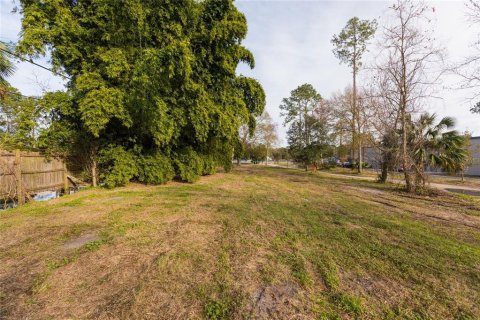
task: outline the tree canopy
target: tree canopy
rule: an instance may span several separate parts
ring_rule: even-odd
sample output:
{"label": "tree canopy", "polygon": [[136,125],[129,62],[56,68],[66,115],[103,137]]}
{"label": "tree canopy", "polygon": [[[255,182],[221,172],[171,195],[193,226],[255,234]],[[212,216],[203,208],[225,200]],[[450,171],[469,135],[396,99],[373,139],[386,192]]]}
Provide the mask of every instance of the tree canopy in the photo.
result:
{"label": "tree canopy", "polygon": [[38,147],[38,138],[40,130],[48,125],[45,120],[46,111],[43,106],[39,102],[37,98],[22,96],[19,91],[7,84],[5,86],[5,94],[0,99],[0,145],[6,149],[19,149],[28,150],[33,149]]}
{"label": "tree canopy", "polygon": [[367,48],[368,43],[374,35],[377,27],[376,20],[368,21],[370,20],[362,20],[357,17],[350,18],[346,25],[338,35],[334,35],[331,41],[334,46],[333,54],[342,62],[353,68],[354,73],[361,67],[361,59]]}
{"label": "tree canopy", "polygon": [[[212,161],[230,167],[234,146],[238,138],[238,128],[243,124],[255,128],[255,117],[262,113],[265,103],[265,94],[260,84],[254,79],[236,75],[236,68],[240,61],[254,67],[253,55],[240,44],[247,34],[247,21],[230,0],[208,0],[204,1],[184,0],[173,1],[137,0],[62,1],[56,0],[35,1],[21,0],[23,16],[21,40],[16,48],[19,53],[32,56],[45,53],[50,47],[53,66],[69,76],[68,91],[48,94],[44,99],[51,107],[52,126],[44,132],[44,141],[49,141],[50,151],[57,154],[69,154],[69,150],[86,150],[94,167],[96,161],[122,154],[119,148],[135,157],[163,155],[170,159],[178,175],[191,169],[194,177],[205,171],[196,162]],[[129,177],[138,176],[133,170]],[[105,149],[115,151],[98,153]],[[115,165],[112,159],[105,162]]]}
{"label": "tree canopy", "polygon": [[322,111],[319,105],[322,99],[320,94],[314,88],[311,84],[304,84],[291,91],[290,97],[283,99],[280,108],[283,112],[282,114],[285,118],[284,124],[289,126],[287,133],[290,152],[293,159],[300,161],[308,165],[316,162],[328,150],[330,139],[328,132],[328,126],[324,118],[321,113]]}

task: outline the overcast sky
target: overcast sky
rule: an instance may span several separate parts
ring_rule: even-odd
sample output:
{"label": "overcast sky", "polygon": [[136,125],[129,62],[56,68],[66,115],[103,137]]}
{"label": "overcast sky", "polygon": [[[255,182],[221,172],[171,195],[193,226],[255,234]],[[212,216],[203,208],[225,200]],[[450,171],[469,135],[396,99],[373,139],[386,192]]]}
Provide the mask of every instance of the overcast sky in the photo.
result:
{"label": "overcast sky", "polygon": [[[342,29],[348,19],[354,16],[364,19],[378,19],[380,27],[390,2],[384,1],[291,1],[269,0],[237,0],[236,5],[247,17],[249,30],[244,45],[253,52],[256,62],[256,68],[252,70],[243,65],[239,65],[238,72],[258,79],[263,86],[267,96],[267,110],[278,124],[278,129],[284,145],[286,138],[278,105],[283,97],[288,97],[291,90],[304,83],[311,83],[323,97],[327,98],[334,92],[341,90],[351,83],[351,74],[347,66],[339,64],[337,59],[332,55],[331,37]],[[480,32],[480,28],[471,27],[465,17],[465,6],[463,1],[429,1],[429,5],[435,8],[436,30],[436,38],[446,47],[448,60],[454,62],[471,53],[470,45]],[[469,112],[471,102],[466,99],[468,92],[446,89],[458,80],[450,76],[444,79],[444,88],[439,94],[443,99],[432,102],[429,109],[442,116],[447,115],[456,117],[459,131],[469,130],[475,135],[480,135],[480,115],[474,115]],[[8,80],[25,95],[39,95],[43,89],[54,90],[62,88],[62,80],[39,68],[26,63],[20,63],[14,76]],[[0,41],[18,41],[21,15],[10,13],[14,5],[12,0],[0,0],[1,7],[0,22]],[[48,65],[48,59],[38,59],[39,64]],[[370,49],[375,50],[375,40]]]}

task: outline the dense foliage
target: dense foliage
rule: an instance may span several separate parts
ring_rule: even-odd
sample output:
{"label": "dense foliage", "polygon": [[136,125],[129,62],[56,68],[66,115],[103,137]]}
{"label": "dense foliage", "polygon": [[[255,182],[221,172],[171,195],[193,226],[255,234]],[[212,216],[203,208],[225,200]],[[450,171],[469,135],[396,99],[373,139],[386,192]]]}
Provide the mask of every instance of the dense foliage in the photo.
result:
{"label": "dense foliage", "polygon": [[[122,150],[132,158],[143,155],[160,154],[169,158],[177,173],[183,180],[194,181],[198,175],[213,172],[217,164],[230,168],[234,146],[238,139],[238,128],[243,124],[255,128],[255,117],[263,112],[265,96],[262,88],[256,80],[236,75],[236,66],[241,62],[254,66],[253,55],[240,44],[247,31],[246,19],[229,0],[208,0],[204,1],[184,0],[173,1],[107,0],[90,1],[86,0],[69,1],[49,0],[41,1],[21,0],[23,14],[22,35],[17,51],[26,55],[44,54],[50,48],[54,66],[70,76],[67,92],[52,93],[44,97],[52,108],[50,116],[53,124],[43,134],[47,153],[70,155],[80,150],[93,168],[98,160],[115,154],[101,151],[105,149]],[[172,176],[164,159],[153,156],[147,163],[158,159],[166,171],[159,175],[142,173],[140,179],[150,183],[162,182]],[[104,174],[105,183],[122,184],[133,172],[129,172],[120,179],[109,180]],[[106,162],[115,166],[117,162],[113,158]]]}
{"label": "dense foliage", "polygon": [[175,174],[175,172],[172,164],[170,158],[167,157],[159,153],[155,153],[157,154],[143,156],[137,161],[138,171],[138,180],[145,183],[152,184],[162,184],[167,182],[173,178]]}
{"label": "dense foliage", "polygon": [[46,118],[47,111],[42,104],[40,104],[37,98],[24,96],[17,90],[5,82],[3,87],[4,89],[3,94],[0,98],[0,144],[3,149],[9,150],[18,148],[25,150],[30,150],[38,147],[38,135],[41,129],[48,125]]}
{"label": "dense foliage", "polygon": [[103,169],[100,177],[102,178],[107,188],[111,188],[117,186],[123,186],[129,182],[132,178],[138,174],[138,172],[135,164],[135,160],[131,153],[127,152],[123,147],[111,145],[101,150],[99,154],[99,166]]}

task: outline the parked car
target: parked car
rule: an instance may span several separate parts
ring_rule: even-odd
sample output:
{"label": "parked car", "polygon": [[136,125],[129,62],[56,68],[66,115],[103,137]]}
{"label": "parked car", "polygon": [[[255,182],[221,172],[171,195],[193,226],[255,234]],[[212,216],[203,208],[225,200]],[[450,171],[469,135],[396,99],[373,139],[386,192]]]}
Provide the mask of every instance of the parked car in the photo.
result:
{"label": "parked car", "polygon": [[343,162],[342,167],[347,168],[351,168],[353,167],[353,163],[349,161],[345,161],[347,162]]}

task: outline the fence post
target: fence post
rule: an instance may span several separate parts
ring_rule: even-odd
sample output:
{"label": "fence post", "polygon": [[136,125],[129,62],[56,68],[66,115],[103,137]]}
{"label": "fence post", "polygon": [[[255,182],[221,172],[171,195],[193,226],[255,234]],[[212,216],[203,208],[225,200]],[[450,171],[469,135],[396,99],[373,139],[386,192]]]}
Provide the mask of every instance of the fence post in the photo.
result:
{"label": "fence post", "polygon": [[15,154],[14,169],[15,175],[14,173],[16,185],[16,189],[18,204],[19,206],[24,204],[25,198],[23,192],[22,169],[21,171],[21,154],[19,149],[15,149]]}
{"label": "fence post", "polygon": [[63,176],[64,190],[64,194],[68,194],[70,193],[68,179],[68,173],[66,164],[63,160]]}

